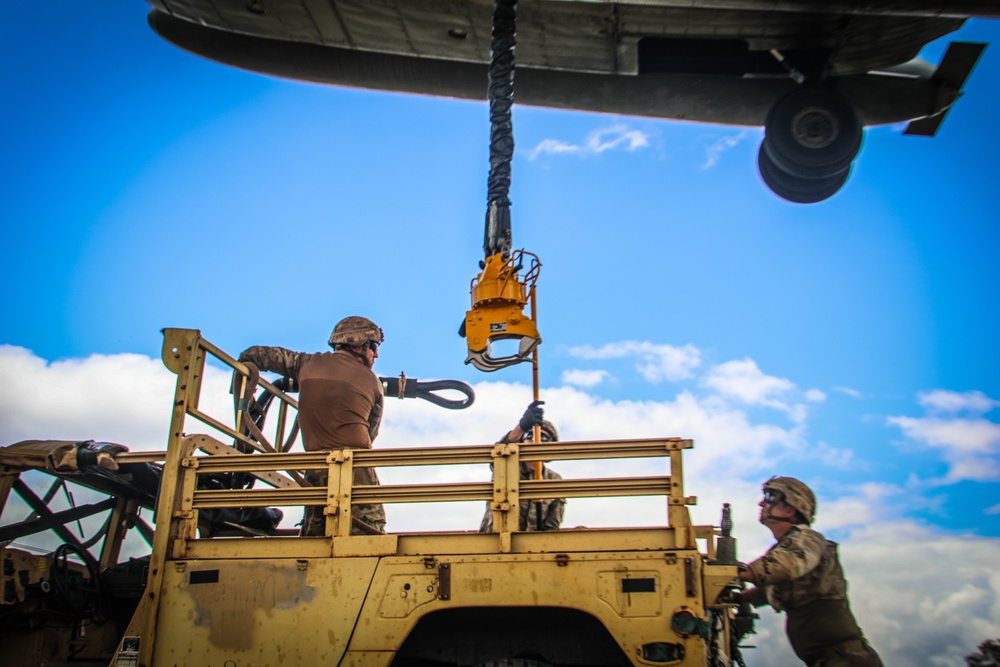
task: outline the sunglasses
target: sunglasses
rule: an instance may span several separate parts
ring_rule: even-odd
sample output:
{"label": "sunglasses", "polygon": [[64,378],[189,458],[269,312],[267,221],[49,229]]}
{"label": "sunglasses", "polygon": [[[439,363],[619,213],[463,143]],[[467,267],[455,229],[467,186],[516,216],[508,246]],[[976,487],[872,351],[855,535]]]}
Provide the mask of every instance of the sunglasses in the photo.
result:
{"label": "sunglasses", "polygon": [[367,344],[369,348],[370,349],[374,352],[377,352],[379,345],[379,343],[373,340],[369,340]]}
{"label": "sunglasses", "polygon": [[772,505],[781,502],[783,502],[785,498],[784,494],[779,491],[771,489],[769,489],[764,492],[763,498],[764,502]]}

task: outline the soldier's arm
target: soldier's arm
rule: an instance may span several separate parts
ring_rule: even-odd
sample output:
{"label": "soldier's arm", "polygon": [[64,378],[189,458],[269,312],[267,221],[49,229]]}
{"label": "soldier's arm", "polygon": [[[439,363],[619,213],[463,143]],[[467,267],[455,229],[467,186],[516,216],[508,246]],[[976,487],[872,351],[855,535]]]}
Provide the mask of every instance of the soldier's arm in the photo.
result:
{"label": "soldier's arm", "polygon": [[383,412],[384,401],[383,397],[380,393],[376,399],[371,412],[369,415],[369,424],[368,429],[371,443],[373,443],[378,434]]}
{"label": "soldier's arm", "polygon": [[759,607],[768,604],[766,587],[754,587],[742,592],[739,597],[739,602],[746,602],[755,607]]}
{"label": "soldier's arm", "polygon": [[484,533],[488,533],[493,531],[492,509],[487,502],[487,508],[483,518],[480,525],[479,532]]}
{"label": "soldier's arm", "polygon": [[784,537],[764,556],[750,563],[747,570],[741,573],[740,578],[760,586],[779,584],[801,577],[811,571],[819,565],[825,550],[825,539],[813,531],[795,530]]}
{"label": "soldier's arm", "polygon": [[543,526],[545,530],[558,530],[561,526],[564,517],[565,503],[565,499],[555,499],[548,506],[543,522]]}
{"label": "soldier's arm", "polygon": [[[548,506],[543,521],[544,530],[555,530],[559,529],[563,520],[566,502],[564,498],[559,498],[553,500]],[[560,475],[546,466],[543,469],[543,478],[548,479],[563,479]]]}
{"label": "soldier's arm", "polygon": [[239,361],[252,363],[263,371],[273,372],[297,380],[299,371],[309,358],[314,355],[295,352],[280,347],[258,346],[253,346],[243,351],[239,356]]}

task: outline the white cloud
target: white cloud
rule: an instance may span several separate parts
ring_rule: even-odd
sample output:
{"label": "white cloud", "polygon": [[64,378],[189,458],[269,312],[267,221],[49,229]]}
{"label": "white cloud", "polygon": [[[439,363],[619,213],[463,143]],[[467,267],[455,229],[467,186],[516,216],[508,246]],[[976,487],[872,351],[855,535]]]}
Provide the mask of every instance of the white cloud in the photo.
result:
{"label": "white cloud", "polygon": [[839,386],[837,387],[833,387],[833,391],[835,391],[844,394],[853,398],[862,398],[862,393],[852,388]]}
{"label": "white cloud", "polygon": [[602,128],[592,131],[586,138],[582,144],[574,144],[555,139],[546,139],[540,142],[528,155],[528,160],[535,160],[539,155],[546,154],[550,155],[571,154],[583,156],[598,154],[608,151],[621,149],[632,152],[649,146],[649,135],[639,130],[633,129],[624,124],[617,124],[610,127]]}
{"label": "white cloud", "polygon": [[985,638],[996,637],[996,630],[1000,625],[1000,576],[995,565],[1000,559],[1000,540],[972,536],[948,535],[910,521],[895,521],[874,524],[856,531],[841,542],[842,560],[850,585],[852,607],[866,633],[887,664],[940,666],[964,664],[964,658]]}
{"label": "white cloud", "polygon": [[748,133],[744,130],[735,135],[725,136],[719,138],[706,148],[706,158],[702,165],[702,170],[708,170],[715,166],[719,161],[722,155],[738,145],[746,138]]}
{"label": "white cloud", "polygon": [[824,530],[830,530],[868,525],[878,520],[883,520],[896,515],[900,507],[912,497],[903,490],[895,485],[876,483],[865,483],[856,486],[854,494],[841,496],[835,500],[818,504],[817,514],[821,516],[821,524]]}
{"label": "white cloud", "polygon": [[602,370],[591,370],[571,369],[563,372],[561,377],[564,384],[573,385],[586,388],[591,388],[600,384],[609,377],[609,372]]}
{"label": "white cloud", "polygon": [[786,379],[764,374],[753,360],[747,359],[726,362],[713,367],[701,381],[704,386],[711,388],[726,396],[733,397],[746,404],[767,406],[791,412],[793,408],[780,398],[795,389],[795,384]]}
{"label": "white cloud", "polygon": [[825,402],[827,398],[827,394],[819,389],[810,389],[805,392],[806,399],[812,402],[818,403]]}
{"label": "white cloud", "polygon": [[[160,360],[137,354],[93,355],[86,358],[47,362],[26,349],[9,345],[0,345],[0,371],[7,377],[17,377],[19,381],[0,384],[0,446],[31,439],[71,440],[76,441],[93,440],[123,444],[133,451],[155,451],[166,449],[176,378]],[[231,374],[208,364],[202,379],[204,390],[199,409],[224,423],[232,423],[233,405],[229,390]],[[186,429],[195,432],[209,432],[209,427],[200,425],[189,416]]]}
{"label": "white cloud", "polygon": [[967,412],[977,416],[981,416],[1000,406],[1000,401],[996,401],[980,391],[971,391],[963,393],[940,389],[918,394],[918,402],[931,413],[952,413]]}
{"label": "white cloud", "polygon": [[547,154],[554,155],[568,153],[581,153],[583,150],[583,146],[571,144],[555,139],[544,139],[529,154],[528,159],[533,160],[541,154]]}
{"label": "white cloud", "polygon": [[73,359],[48,363],[23,348],[3,344],[0,348],[0,365],[5,377],[18,380],[0,384],[0,444],[10,444],[24,439],[93,440],[134,444],[143,449],[164,449],[166,445],[168,411],[173,393],[173,377],[160,361],[139,355],[94,355],[85,359]]}
{"label": "white cloud", "polygon": [[953,483],[964,480],[981,481],[1000,481],[1000,424],[981,418],[951,418],[935,416],[916,418],[901,416],[891,416],[886,419],[888,424],[898,426],[909,439],[941,451],[943,459],[949,463],[949,469],[942,483]]}
{"label": "white cloud", "polygon": [[568,351],[569,356],[594,360],[622,358],[636,356],[641,360],[635,367],[648,382],[657,383],[664,380],[677,381],[693,377],[693,370],[701,364],[701,351],[689,344],[681,348],[668,345],[633,341],[624,341],[608,344],[598,348],[588,345],[572,347]]}
{"label": "white cloud", "polygon": [[1000,514],[1000,503],[987,508],[983,512],[984,514],[989,515],[995,515]]}
{"label": "white cloud", "polygon": [[811,445],[812,450],[822,462],[827,467],[843,470],[847,470],[854,466],[856,467],[860,465],[856,460],[853,450],[836,448],[824,442],[820,441]]}

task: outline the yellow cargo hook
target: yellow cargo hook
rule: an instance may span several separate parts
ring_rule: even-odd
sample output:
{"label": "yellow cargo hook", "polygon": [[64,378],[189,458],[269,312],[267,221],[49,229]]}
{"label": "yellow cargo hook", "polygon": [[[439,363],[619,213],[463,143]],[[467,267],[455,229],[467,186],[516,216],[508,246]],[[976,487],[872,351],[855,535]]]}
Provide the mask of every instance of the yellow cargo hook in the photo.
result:
{"label": "yellow cargo hook", "polygon": [[[471,283],[472,308],[467,313],[459,334],[467,338],[468,354],[466,362],[483,371],[490,372],[518,363],[531,361],[531,355],[541,341],[534,318],[524,313],[524,307],[530,303],[534,312],[534,287],[539,275],[541,265],[536,255],[522,250],[516,250],[505,260],[502,252],[493,254],[482,264],[482,271]],[[491,357],[491,342],[513,339],[520,340],[516,354],[497,358]],[[526,259],[530,262],[522,281],[519,275]]]}

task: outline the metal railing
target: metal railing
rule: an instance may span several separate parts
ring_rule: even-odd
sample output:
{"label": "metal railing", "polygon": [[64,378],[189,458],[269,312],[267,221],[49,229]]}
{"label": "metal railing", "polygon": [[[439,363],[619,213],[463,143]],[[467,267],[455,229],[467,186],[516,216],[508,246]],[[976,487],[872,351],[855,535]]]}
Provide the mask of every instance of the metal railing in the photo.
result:
{"label": "metal railing", "polygon": [[[686,506],[696,503],[694,497],[684,496],[682,450],[693,447],[693,441],[679,438],[605,441],[521,443],[427,448],[339,450],[295,453],[278,449],[246,433],[247,367],[201,337],[197,330],[165,329],[163,361],[178,376],[170,438],[166,455],[158,513],[166,512],[179,523],[169,533],[185,543],[197,539],[199,512],[210,509],[285,506],[323,506],[326,518],[326,537],[345,538],[351,535],[351,506],[359,504],[477,501],[487,502],[494,513],[494,525],[503,545],[510,545],[509,534],[518,530],[519,502],[559,498],[643,496],[664,496],[669,529],[692,529]],[[520,464],[554,460],[630,459],[650,457],[669,458],[670,476],[528,480],[520,478]],[[366,486],[354,484],[354,468],[490,464],[493,476],[490,481]],[[210,355],[236,371],[236,404],[234,427],[205,413],[199,405],[206,360]],[[197,483],[200,475],[251,474],[269,488],[207,489]],[[274,394],[280,414],[274,441],[284,442],[290,410],[298,408],[296,400],[262,378],[258,383]],[[232,448],[207,435],[185,435],[188,416],[234,439]],[[308,470],[326,470],[328,481],[325,486],[310,486],[302,474]]]}

